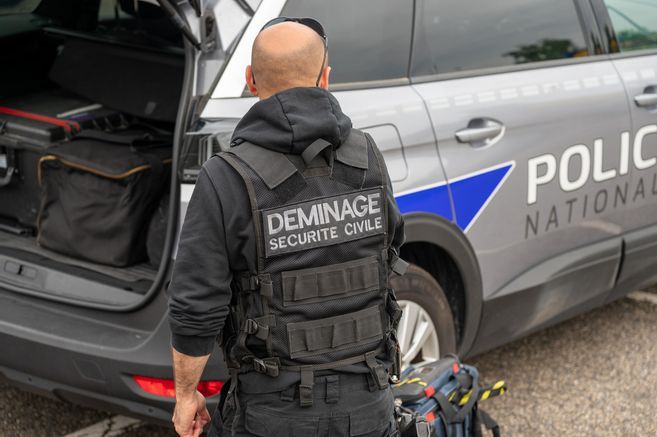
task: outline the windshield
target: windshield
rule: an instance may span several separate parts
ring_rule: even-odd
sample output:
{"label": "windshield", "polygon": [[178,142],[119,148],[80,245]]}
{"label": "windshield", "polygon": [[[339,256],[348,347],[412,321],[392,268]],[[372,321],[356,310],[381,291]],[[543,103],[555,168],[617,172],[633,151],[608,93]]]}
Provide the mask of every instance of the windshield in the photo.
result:
{"label": "windshield", "polygon": [[0,16],[5,15],[21,14],[30,13],[34,11],[39,4],[41,0],[0,0]]}

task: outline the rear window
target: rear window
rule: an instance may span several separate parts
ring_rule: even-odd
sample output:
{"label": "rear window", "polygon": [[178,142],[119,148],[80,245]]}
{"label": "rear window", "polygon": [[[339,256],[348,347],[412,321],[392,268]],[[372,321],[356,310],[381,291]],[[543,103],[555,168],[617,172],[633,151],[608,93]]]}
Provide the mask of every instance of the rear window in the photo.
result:
{"label": "rear window", "polygon": [[329,1],[307,0],[289,0],[281,13],[282,16],[301,17],[312,17],[321,22],[327,32],[330,61],[332,68],[331,83],[344,83],[391,79],[407,77],[412,31],[412,2],[399,0],[333,0]]}
{"label": "rear window", "polygon": [[499,0],[484,2],[480,0],[427,0],[418,3],[418,23],[416,30],[412,70],[413,76],[456,72],[495,67],[499,67],[558,59],[588,56],[586,43],[574,2],[565,0],[556,1],[534,0]]}
{"label": "rear window", "polygon": [[657,0],[605,0],[606,5],[615,31],[621,52],[657,48]]}

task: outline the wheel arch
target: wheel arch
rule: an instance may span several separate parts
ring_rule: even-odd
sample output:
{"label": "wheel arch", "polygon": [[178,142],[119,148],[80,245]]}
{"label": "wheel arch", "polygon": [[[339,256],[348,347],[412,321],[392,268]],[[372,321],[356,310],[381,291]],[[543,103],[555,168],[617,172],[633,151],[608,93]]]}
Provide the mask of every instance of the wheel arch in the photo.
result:
{"label": "wheel arch", "polygon": [[[465,303],[463,325],[462,325],[457,347],[460,355],[466,355],[471,348],[474,341],[481,317],[482,303],[482,281],[478,262],[474,251],[463,231],[453,223],[436,215],[425,213],[411,213],[404,215],[406,240],[402,250],[402,255],[417,243],[428,244],[442,251],[449,257],[456,267],[462,283]],[[442,283],[435,271],[429,271],[444,289],[448,286]]]}

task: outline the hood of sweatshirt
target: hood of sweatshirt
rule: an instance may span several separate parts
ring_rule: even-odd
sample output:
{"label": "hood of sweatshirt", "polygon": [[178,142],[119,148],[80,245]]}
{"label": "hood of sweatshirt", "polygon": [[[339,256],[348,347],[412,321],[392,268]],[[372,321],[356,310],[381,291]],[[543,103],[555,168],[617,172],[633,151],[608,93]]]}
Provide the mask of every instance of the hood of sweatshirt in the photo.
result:
{"label": "hood of sweatshirt", "polygon": [[336,148],[345,141],[351,131],[352,125],[350,118],[343,113],[335,97],[329,91],[316,87],[291,88],[278,93],[266,99],[259,101],[253,105],[236,126],[232,139],[232,145],[236,145],[246,141],[272,150],[288,154],[301,154],[311,143],[320,138],[326,140]]}

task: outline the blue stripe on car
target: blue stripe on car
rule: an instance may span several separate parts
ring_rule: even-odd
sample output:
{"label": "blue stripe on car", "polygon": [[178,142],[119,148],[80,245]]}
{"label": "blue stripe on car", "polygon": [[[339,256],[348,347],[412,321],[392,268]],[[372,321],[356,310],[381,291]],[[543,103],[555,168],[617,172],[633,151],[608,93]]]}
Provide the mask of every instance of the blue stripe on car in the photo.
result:
{"label": "blue stripe on car", "polygon": [[[510,162],[457,178],[449,183],[449,190],[447,183],[442,183],[415,191],[399,194],[396,199],[402,213],[423,212],[438,215],[456,223],[462,230],[466,231],[471,227],[490,201],[515,166],[515,162]],[[455,219],[452,215],[452,210],[449,195],[450,188],[454,203]]]}

